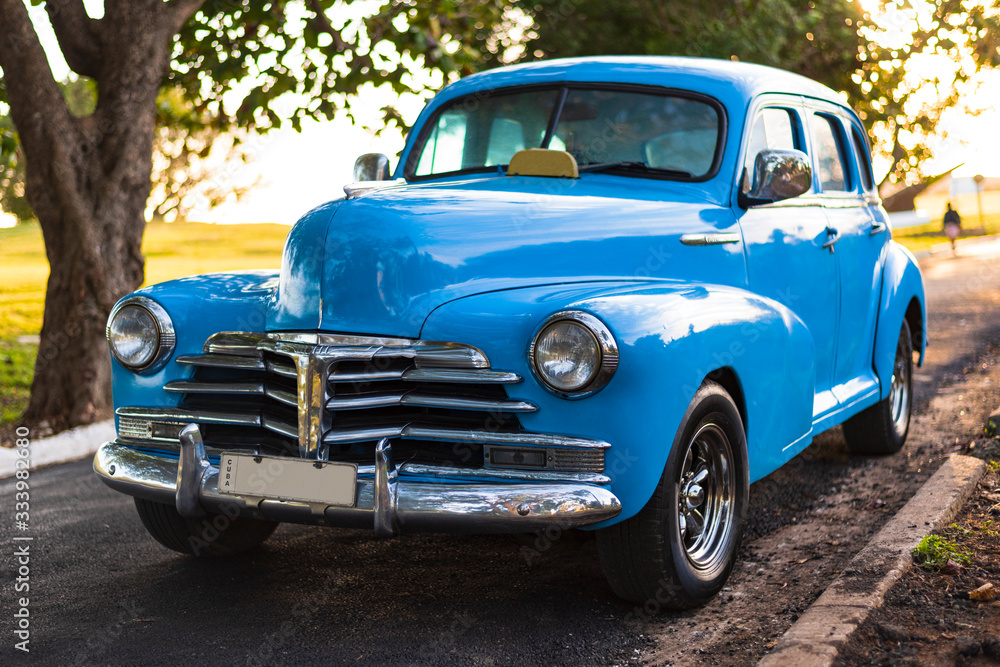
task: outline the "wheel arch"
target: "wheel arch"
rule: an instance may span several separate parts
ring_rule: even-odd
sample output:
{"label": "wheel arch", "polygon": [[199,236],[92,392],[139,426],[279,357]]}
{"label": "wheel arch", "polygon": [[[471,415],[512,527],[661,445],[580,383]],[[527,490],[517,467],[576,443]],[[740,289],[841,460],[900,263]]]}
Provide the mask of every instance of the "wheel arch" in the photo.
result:
{"label": "wheel arch", "polygon": [[887,398],[890,389],[897,343],[901,326],[906,325],[910,331],[914,350],[920,354],[916,365],[922,366],[927,343],[927,319],[925,293],[921,274],[914,256],[899,243],[891,242],[886,257],[873,357],[873,366],[880,383],[880,399]]}
{"label": "wheel arch", "polygon": [[736,371],[730,366],[725,366],[714,370],[708,374],[702,382],[708,381],[712,381],[720,385],[730,396],[738,409],[745,433],[749,433],[750,424],[749,424],[746,401],[742,384]]}
{"label": "wheel arch", "polygon": [[920,356],[917,365],[922,366],[926,344],[926,319],[921,302],[916,297],[912,297],[908,306],[904,318],[910,330],[912,342],[915,350],[919,350]]}

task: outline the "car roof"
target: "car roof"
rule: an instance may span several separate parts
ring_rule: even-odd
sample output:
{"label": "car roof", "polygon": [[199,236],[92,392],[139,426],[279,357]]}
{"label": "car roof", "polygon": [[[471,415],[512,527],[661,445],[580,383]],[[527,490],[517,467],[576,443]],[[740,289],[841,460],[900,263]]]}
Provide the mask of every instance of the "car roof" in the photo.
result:
{"label": "car roof", "polygon": [[783,93],[813,97],[844,106],[844,99],[831,89],[809,78],[780,69],[756,64],[715,59],[671,56],[599,56],[593,57],[559,59],[527,63],[494,69],[468,76],[448,86],[442,93],[442,97],[449,98],[485,89],[536,83],[575,82],[607,82],[664,86],[700,92],[718,98],[725,103],[735,103],[739,97],[744,102],[762,93]]}

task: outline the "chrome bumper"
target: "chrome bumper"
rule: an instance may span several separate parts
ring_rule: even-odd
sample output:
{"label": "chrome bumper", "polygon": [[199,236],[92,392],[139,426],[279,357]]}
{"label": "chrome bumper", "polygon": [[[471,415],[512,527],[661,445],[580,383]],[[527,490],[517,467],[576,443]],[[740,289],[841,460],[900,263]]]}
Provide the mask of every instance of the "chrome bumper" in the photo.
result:
{"label": "chrome bumper", "polygon": [[188,427],[182,435],[180,459],[109,442],[102,445],[95,455],[94,470],[115,491],[175,506],[182,515],[196,517],[207,511],[274,521],[374,529],[377,536],[389,537],[402,532],[487,533],[526,533],[556,525],[563,528],[589,525],[615,517],[622,510],[618,498],[604,487],[581,483],[495,483],[449,484],[408,481],[396,472],[388,439],[381,442],[377,450],[374,478],[357,478],[354,508],[241,496],[218,492],[218,469],[208,463],[197,427]]}

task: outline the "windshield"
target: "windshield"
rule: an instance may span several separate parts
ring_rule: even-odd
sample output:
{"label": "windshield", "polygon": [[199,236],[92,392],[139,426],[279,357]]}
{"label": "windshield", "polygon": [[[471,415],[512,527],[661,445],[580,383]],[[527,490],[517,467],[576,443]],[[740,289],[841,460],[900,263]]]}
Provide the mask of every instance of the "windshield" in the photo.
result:
{"label": "windshield", "polygon": [[619,170],[636,175],[694,180],[707,176],[712,170],[721,133],[720,111],[714,103],[682,94],[638,91],[630,89],[561,87],[487,91],[459,98],[442,107],[426,126],[407,164],[407,178],[494,171],[507,165],[515,152],[532,147],[564,150],[572,154],[580,166],[600,165],[603,171]]}

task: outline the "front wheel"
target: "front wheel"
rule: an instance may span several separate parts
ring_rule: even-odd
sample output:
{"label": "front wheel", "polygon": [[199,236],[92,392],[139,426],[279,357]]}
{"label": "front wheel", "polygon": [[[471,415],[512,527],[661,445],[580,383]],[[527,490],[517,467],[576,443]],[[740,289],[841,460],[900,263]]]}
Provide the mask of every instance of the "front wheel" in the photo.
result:
{"label": "front wheel", "polygon": [[615,593],[624,599],[643,604],[651,603],[670,609],[685,609],[706,603],[722,589],[733,567],[745,520],[748,501],[747,459],[745,433],[739,411],[729,394],[718,384],[706,381],[695,395],[683,419],[655,493],[644,508],[632,518],[598,531],[598,549],[604,571]]}
{"label": "front wheel", "polygon": [[209,514],[200,520],[183,517],[173,506],[134,497],[136,508],[143,525],[153,538],[168,548],[188,555],[223,557],[237,554],[256,547],[270,537],[279,524],[275,522],[250,519],[224,514]]}
{"label": "front wheel", "polygon": [[896,350],[892,379],[888,396],[884,399],[844,422],[843,430],[848,449],[856,454],[877,455],[893,454],[901,449],[908,434],[912,405],[912,339],[908,324],[904,321],[901,328]]}

